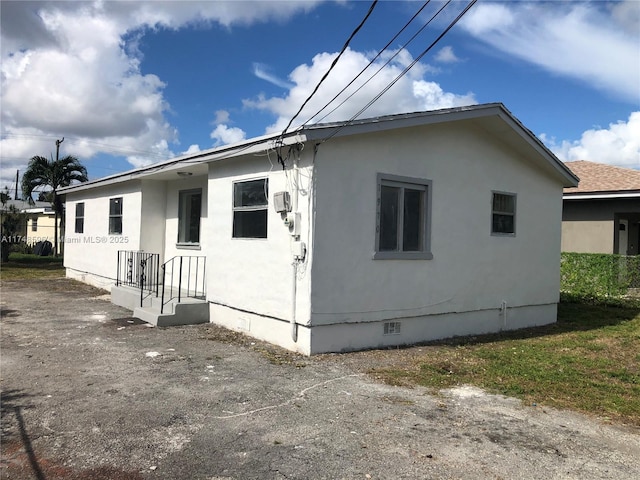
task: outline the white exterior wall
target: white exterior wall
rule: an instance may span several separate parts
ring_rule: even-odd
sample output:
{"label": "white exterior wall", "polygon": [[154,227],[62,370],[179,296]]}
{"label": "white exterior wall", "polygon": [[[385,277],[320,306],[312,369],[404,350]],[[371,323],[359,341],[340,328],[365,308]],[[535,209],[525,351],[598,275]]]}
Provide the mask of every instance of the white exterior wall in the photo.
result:
{"label": "white exterior wall", "polygon": [[[66,200],[65,243],[64,264],[67,276],[106,289],[115,283],[117,272],[117,250],[140,250],[141,210],[142,196],[139,182],[132,181],[115,185],[69,193]],[[109,235],[109,199],[123,197],[122,235]],[[75,233],[75,205],[79,202],[85,202],[84,233]]]}
{"label": "white exterior wall", "polygon": [[[562,186],[484,134],[458,123],[455,127],[440,125],[336,139],[320,145],[315,164],[316,195],[314,252],[312,270],[312,352],[412,343],[424,340],[554,322],[559,289],[559,277]],[[431,231],[432,260],[374,260],[376,225],[377,173],[432,180]],[[516,237],[491,236],[491,211],[492,191],[517,193]],[[362,323],[404,319],[402,334],[383,336],[383,323]],[[504,300],[508,307],[506,316],[499,310]]]}
{"label": "white exterior wall", "polygon": [[165,245],[166,192],[166,181],[143,180],[142,182],[141,225],[141,232],[140,249],[149,253],[156,253],[160,254],[160,263],[162,263]]}
{"label": "white exterior wall", "polygon": [[[309,353],[309,335],[305,326],[309,324],[310,312],[310,287],[308,265],[309,257],[299,265],[296,280],[296,320],[299,325],[297,342],[292,341],[290,321],[292,317],[293,285],[294,280],[293,271],[292,238],[279,213],[274,210],[273,199],[276,192],[287,190],[294,197],[292,170],[283,171],[273,158],[273,167],[265,156],[257,157],[249,156],[241,159],[212,163],[209,172],[208,199],[208,221],[205,225],[203,234],[207,241],[207,297],[211,304],[211,321],[300,352]],[[269,179],[269,201],[266,239],[252,239],[232,238],[233,214],[232,192],[233,182],[265,178]],[[311,234],[309,219],[312,168],[310,161],[311,152],[305,152],[300,162],[300,192],[298,198],[298,209],[301,213],[301,240],[308,245]]]}

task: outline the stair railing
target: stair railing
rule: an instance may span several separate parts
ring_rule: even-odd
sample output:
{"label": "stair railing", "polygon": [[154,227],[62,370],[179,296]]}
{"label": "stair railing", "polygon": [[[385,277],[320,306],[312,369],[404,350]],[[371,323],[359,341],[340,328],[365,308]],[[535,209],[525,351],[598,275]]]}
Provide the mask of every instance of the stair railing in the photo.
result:
{"label": "stair railing", "polygon": [[117,267],[116,286],[122,285],[140,289],[140,306],[142,306],[145,297],[153,294],[157,297],[159,293],[159,254],[155,253],[149,253],[142,251],[135,251],[119,250],[117,253]]}
{"label": "stair railing", "polygon": [[[183,297],[203,299],[206,298],[205,288],[206,282],[206,257],[202,256],[176,256],[162,264],[162,283],[161,314],[164,313],[164,307],[176,298],[179,304]],[[169,289],[168,294],[166,290],[167,285]]]}

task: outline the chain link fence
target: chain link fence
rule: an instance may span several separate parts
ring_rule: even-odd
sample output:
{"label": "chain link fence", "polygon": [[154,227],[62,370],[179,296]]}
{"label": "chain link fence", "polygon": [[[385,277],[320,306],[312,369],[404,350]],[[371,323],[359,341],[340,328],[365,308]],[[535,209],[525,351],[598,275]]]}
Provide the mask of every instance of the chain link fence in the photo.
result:
{"label": "chain link fence", "polygon": [[561,294],[567,296],[598,300],[632,298],[640,298],[640,256],[630,256],[607,254],[573,253],[563,252],[561,256]]}

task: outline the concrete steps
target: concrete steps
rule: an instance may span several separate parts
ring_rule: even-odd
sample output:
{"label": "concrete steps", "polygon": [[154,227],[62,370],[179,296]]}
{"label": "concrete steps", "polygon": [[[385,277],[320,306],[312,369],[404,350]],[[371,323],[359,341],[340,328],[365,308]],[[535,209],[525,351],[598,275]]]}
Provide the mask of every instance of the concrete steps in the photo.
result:
{"label": "concrete steps", "polygon": [[[157,326],[172,326],[205,323],[209,323],[209,306],[207,301],[203,299],[193,298],[183,296],[179,303],[175,297],[165,305],[161,314],[161,298],[151,295],[144,297],[142,307],[140,305],[140,290],[131,287],[121,286],[113,286],[111,290],[112,303],[123,307],[132,310],[134,317]],[[177,297],[177,291],[173,295]]]}

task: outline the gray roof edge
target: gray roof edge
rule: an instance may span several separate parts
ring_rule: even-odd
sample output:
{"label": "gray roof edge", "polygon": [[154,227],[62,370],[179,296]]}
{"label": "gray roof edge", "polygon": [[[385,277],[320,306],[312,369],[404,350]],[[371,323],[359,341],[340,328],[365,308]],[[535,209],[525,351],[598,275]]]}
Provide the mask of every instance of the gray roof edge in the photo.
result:
{"label": "gray roof edge", "polygon": [[501,110],[508,112],[502,103],[487,103],[433,110],[387,115],[346,122],[336,122],[312,125],[303,128],[307,138],[311,140],[326,139],[326,131],[337,131],[330,136],[342,136],[400,128],[438,123],[489,116]]}
{"label": "gray roof edge", "polygon": [[493,116],[499,116],[517,132],[532,147],[550,163],[565,180],[564,187],[577,186],[579,178],[567,167],[527,128],[501,103],[495,102],[428,111],[386,115],[347,122],[338,122],[301,126],[287,133],[280,139],[281,132],[252,138],[245,141],[174,158],[169,160],[60,189],[59,193],[64,194],[100,186],[104,186],[142,178],[151,175],[155,172],[189,163],[206,163],[233,157],[254,150],[261,150],[269,147],[270,141],[274,147],[278,138],[285,144],[296,143],[300,141],[316,141],[326,139],[330,136],[343,136],[392,129]]}
{"label": "gray roof edge", "polygon": [[502,117],[507,123],[511,123],[513,128],[520,133],[523,138],[527,142],[544,157],[545,157],[550,164],[566,181],[563,187],[576,187],[579,182],[579,177],[572,172],[543,142],[505,107],[504,105],[500,104],[504,116]]}

